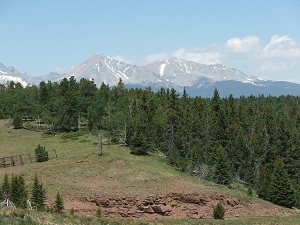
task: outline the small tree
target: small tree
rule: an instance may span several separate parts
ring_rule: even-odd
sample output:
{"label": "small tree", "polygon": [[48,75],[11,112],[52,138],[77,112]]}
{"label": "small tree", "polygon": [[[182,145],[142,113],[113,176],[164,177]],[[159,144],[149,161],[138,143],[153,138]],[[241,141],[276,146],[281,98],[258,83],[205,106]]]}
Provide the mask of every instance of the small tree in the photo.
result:
{"label": "small tree", "polygon": [[219,201],[215,207],[214,206],[213,215],[214,219],[224,219],[225,212],[225,208],[223,206]]}
{"label": "small tree", "polygon": [[48,161],[48,153],[45,149],[45,147],[43,147],[39,145],[38,145],[36,149],[35,150],[36,161],[39,162],[43,162]]}
{"label": "small tree", "polygon": [[59,195],[59,191],[56,196],[56,198],[54,206],[54,212],[58,213],[62,213],[64,208],[63,202],[63,198],[62,200],[60,193]]}
{"label": "small tree", "polygon": [[23,122],[21,117],[17,114],[15,114],[13,118],[13,125],[15,129],[19,129],[23,127]]}
{"label": "small tree", "polygon": [[11,181],[11,199],[15,204],[18,207],[22,208],[26,208],[27,206],[27,193],[25,185],[25,181],[23,177],[21,176],[14,176],[13,174]]}
{"label": "small tree", "polygon": [[70,215],[73,216],[75,215],[75,211],[74,208],[71,208],[70,211]]}
{"label": "small tree", "polygon": [[247,195],[249,196],[253,196],[253,191],[252,187],[249,186],[247,189]]}
{"label": "small tree", "polygon": [[283,162],[280,160],[275,161],[275,165],[272,178],[271,179],[271,185],[270,183],[271,189],[271,196],[270,200],[275,204],[290,208],[296,206],[296,197],[295,192],[292,186],[290,179],[289,179],[287,171],[285,170]]}
{"label": "small tree", "polygon": [[11,184],[9,180],[9,178],[7,174],[5,174],[1,188],[1,191],[0,196],[1,200],[5,200],[3,199],[8,198],[10,197],[11,189]]}
{"label": "small tree", "polygon": [[216,150],[215,160],[215,164],[214,179],[216,183],[227,185],[231,182],[232,177],[231,174],[232,166],[231,168],[231,163],[228,157],[226,150],[221,146]]}
{"label": "small tree", "polygon": [[133,136],[130,141],[129,146],[130,144],[131,153],[135,155],[148,155],[148,152],[150,148],[149,143],[149,139],[148,141],[144,130],[146,129],[144,128],[138,124],[135,132]]}
{"label": "small tree", "polygon": [[41,211],[45,210],[46,192],[47,191],[43,188],[43,184],[39,182],[37,175],[35,175],[34,183],[32,189],[32,195],[31,200],[34,204],[37,210]]}
{"label": "small tree", "polygon": [[102,215],[101,208],[99,207],[96,212],[96,217],[100,219],[101,219]]}

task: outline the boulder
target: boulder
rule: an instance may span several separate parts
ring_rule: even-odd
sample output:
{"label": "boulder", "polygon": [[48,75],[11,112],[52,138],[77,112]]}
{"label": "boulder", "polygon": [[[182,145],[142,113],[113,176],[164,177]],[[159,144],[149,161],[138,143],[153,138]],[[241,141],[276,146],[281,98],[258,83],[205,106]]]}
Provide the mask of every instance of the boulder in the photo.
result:
{"label": "boulder", "polygon": [[150,214],[154,213],[154,211],[151,206],[152,205],[146,205],[148,206],[143,206],[143,211],[147,213],[151,213]]}
{"label": "boulder", "polygon": [[172,211],[172,207],[170,205],[166,205],[161,204],[157,205],[153,205],[152,208],[155,213],[162,214],[162,215],[168,212],[171,212]]}

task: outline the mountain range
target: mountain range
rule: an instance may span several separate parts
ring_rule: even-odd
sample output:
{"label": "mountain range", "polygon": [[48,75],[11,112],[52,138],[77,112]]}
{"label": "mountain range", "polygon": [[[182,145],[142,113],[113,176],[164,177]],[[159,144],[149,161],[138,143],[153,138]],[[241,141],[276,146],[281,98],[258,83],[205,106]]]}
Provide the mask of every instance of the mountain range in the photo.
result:
{"label": "mountain range", "polygon": [[236,97],[254,95],[270,95],[274,96],[285,95],[294,95],[296,96],[300,94],[300,84],[282,81],[274,81],[261,79],[254,76],[250,76],[237,69],[225,66],[220,64],[208,65],[201,64],[194,62],[176,58],[171,58],[167,60],[162,60],[141,66],[132,65],[101,54],[97,53],[66,74],[52,73],[39,77],[33,77],[26,73],[22,73],[13,67],[7,67],[0,63],[0,83],[5,84],[10,81],[19,82],[24,86],[29,85],[37,85],[42,81],[60,82],[63,78],[70,78],[72,75],[78,81],[82,78],[93,80],[99,87],[103,82],[115,87],[121,78],[127,87],[140,88],[150,87],[155,91],[161,88],[174,88],[177,92],[182,93],[184,86],[190,96],[212,97],[214,88],[217,88],[221,96],[228,96],[232,94]]}

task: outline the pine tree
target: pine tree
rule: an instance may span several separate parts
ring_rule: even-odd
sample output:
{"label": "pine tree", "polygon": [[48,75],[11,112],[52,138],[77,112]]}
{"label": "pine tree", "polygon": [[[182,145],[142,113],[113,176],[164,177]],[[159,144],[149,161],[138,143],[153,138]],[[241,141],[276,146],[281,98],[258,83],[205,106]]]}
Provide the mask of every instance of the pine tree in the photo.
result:
{"label": "pine tree", "polygon": [[15,204],[18,207],[22,208],[26,208],[27,204],[27,192],[26,190],[24,178],[21,176],[14,176],[13,174],[11,181],[11,199]]}
{"label": "pine tree", "polygon": [[225,208],[223,206],[219,201],[215,207],[214,206],[213,215],[214,219],[224,219],[225,212]]}
{"label": "pine tree", "polygon": [[231,164],[226,151],[225,150],[221,145],[216,151],[215,156],[215,164],[214,179],[216,183],[222,184],[226,185],[230,183],[232,170]]}
{"label": "pine tree", "polygon": [[45,147],[38,145],[36,149],[35,148],[35,152],[36,162],[43,162],[48,161],[48,153],[45,149]]}
{"label": "pine tree", "polygon": [[280,159],[275,162],[275,166],[270,186],[271,186],[271,193],[270,200],[275,204],[290,208],[294,207],[296,204],[296,199],[295,192],[292,187],[291,182],[285,169],[283,163]]}
{"label": "pine tree", "polygon": [[15,129],[19,129],[23,127],[23,123],[22,118],[18,115],[20,114],[15,114],[13,118],[13,125]]}
{"label": "pine tree", "polygon": [[271,172],[270,172],[265,168],[264,167],[260,169],[260,171],[259,176],[256,188],[256,192],[258,196],[259,197],[268,201],[270,201],[271,195],[271,186],[270,188],[271,182]]}
{"label": "pine tree", "polygon": [[44,188],[42,183],[40,183],[38,178],[36,174],[35,176],[34,183],[32,189],[32,195],[31,200],[34,205],[35,206],[37,210],[42,211],[45,209],[46,194],[46,190]]}
{"label": "pine tree", "polygon": [[140,125],[139,126],[139,121],[136,127],[136,130],[133,136],[130,141],[130,145],[131,153],[135,155],[148,155],[150,148],[145,132],[145,128]]}
{"label": "pine tree", "polygon": [[1,188],[1,192],[0,196],[3,201],[6,198],[10,198],[11,190],[11,184],[9,180],[9,178],[7,174],[5,174]]}
{"label": "pine tree", "polygon": [[54,212],[58,213],[62,213],[64,208],[63,201],[63,200],[60,194],[59,195],[59,191],[56,196],[56,198],[54,206]]}
{"label": "pine tree", "polygon": [[96,212],[96,217],[100,219],[102,218],[102,212],[100,207],[99,207]]}

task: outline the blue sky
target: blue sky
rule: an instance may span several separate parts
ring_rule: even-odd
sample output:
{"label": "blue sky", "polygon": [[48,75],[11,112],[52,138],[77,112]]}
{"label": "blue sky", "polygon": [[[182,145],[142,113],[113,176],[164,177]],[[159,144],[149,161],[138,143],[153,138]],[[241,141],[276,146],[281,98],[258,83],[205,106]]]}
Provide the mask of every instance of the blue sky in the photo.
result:
{"label": "blue sky", "polygon": [[41,76],[53,71],[60,72],[67,72],[96,53],[101,53],[139,66],[156,60],[177,57],[206,64],[220,63],[239,69],[247,74],[267,79],[280,80],[286,80],[300,83],[300,0],[167,0],[25,0],[0,0],[0,62],[7,66],[12,65],[22,72],[26,72],[34,76]]}

